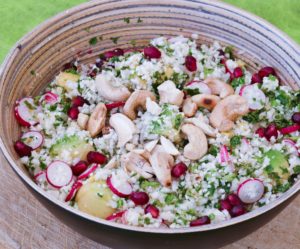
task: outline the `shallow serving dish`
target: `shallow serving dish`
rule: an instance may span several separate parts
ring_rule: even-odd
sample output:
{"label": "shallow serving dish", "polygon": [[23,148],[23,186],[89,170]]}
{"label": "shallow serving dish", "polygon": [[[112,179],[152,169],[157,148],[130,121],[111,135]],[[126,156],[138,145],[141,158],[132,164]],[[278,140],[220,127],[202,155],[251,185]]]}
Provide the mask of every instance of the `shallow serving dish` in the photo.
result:
{"label": "shallow serving dish", "polygon": [[[0,127],[1,138],[0,143],[1,148],[10,165],[32,193],[54,214],[61,220],[83,234],[106,245],[116,248],[179,248],[193,245],[198,241],[203,248],[216,248],[244,236],[265,223],[273,217],[300,191],[300,180],[293,187],[272,203],[247,214],[221,223],[191,228],[175,229],[159,229],[135,227],[113,223],[93,217],[72,208],[46,194],[33,182],[23,165],[18,161],[18,157],[13,148],[12,142],[17,139],[19,129],[12,112],[15,101],[22,97],[38,94],[63,67],[65,63],[77,58],[81,62],[85,63],[94,62],[98,55],[103,51],[117,47],[126,48],[131,47],[132,40],[136,40],[136,46],[143,46],[152,38],[162,34],[168,36],[199,34],[198,43],[208,43],[218,39],[221,43],[234,45],[238,56],[248,63],[250,69],[254,70],[267,64],[277,69],[282,82],[287,83],[294,89],[299,89],[300,83],[300,50],[299,46],[278,30],[261,19],[231,6],[218,2],[195,0],[175,0],[171,2],[166,0],[144,0],[102,1],[89,2],[64,12],[46,21],[20,40],[10,52],[0,68],[0,101],[2,121]],[[88,43],[94,37],[102,37],[102,41],[93,46]],[[130,23],[124,22],[124,18],[130,18]]]}

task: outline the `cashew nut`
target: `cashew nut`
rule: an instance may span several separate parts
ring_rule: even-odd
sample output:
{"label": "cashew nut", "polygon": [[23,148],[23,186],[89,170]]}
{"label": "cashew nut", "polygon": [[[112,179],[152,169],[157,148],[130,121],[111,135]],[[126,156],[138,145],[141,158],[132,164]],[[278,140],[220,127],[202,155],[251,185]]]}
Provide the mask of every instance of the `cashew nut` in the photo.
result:
{"label": "cashew nut", "polygon": [[99,94],[104,98],[111,101],[126,101],[130,95],[130,91],[124,86],[122,85],[116,86],[117,84],[115,76],[110,72],[103,72],[100,74],[96,76],[95,82],[96,88]]}
{"label": "cashew nut", "polygon": [[177,89],[175,84],[172,81],[168,80],[157,87],[160,98],[160,104],[166,103],[173,104],[179,106],[182,104],[184,96],[184,93],[178,89]]}
{"label": "cashew nut", "polygon": [[207,109],[212,110],[220,100],[220,98],[219,97],[215,95],[205,94],[198,94],[193,96],[192,95],[192,100],[197,106],[198,107],[203,107]]}
{"label": "cashew nut", "polygon": [[128,116],[130,119],[134,120],[136,117],[136,111],[138,107],[142,107],[144,110],[146,107],[146,99],[149,98],[152,100],[154,100],[156,99],[155,95],[151,92],[146,90],[135,90],[130,96],[127,100],[123,108],[124,114]]}
{"label": "cashew nut", "polygon": [[128,117],[123,114],[119,113],[118,113],[111,115],[109,122],[110,126],[113,127],[116,132],[118,136],[118,140],[117,147],[121,147],[123,146],[129,141],[133,138],[133,136],[134,132],[135,134],[136,128],[134,124]]}
{"label": "cashew nut", "polygon": [[135,172],[141,176],[147,179],[152,178],[154,174],[153,170],[150,164],[140,155],[133,152],[129,152],[121,157],[121,163],[125,169],[129,171],[130,172]]}
{"label": "cashew nut", "polygon": [[186,124],[187,123],[190,123],[198,127],[207,135],[211,137],[216,137],[216,130],[208,124],[206,123],[198,117],[193,117],[195,118],[191,118],[185,119]]}
{"label": "cashew nut", "polygon": [[117,161],[116,157],[112,157],[110,160],[103,168],[108,169],[112,169],[116,167],[117,165]]}
{"label": "cashew nut", "polygon": [[150,151],[148,152],[152,152],[152,151],[155,147],[158,142],[158,140],[153,140],[149,142],[148,142],[145,144],[144,145],[145,150]]}
{"label": "cashew nut", "polygon": [[204,156],[207,153],[208,147],[207,139],[205,135],[201,129],[192,124],[184,124],[181,129],[181,130],[188,138],[189,142],[184,148],[183,155],[187,158],[191,160],[197,160]]}
{"label": "cashew nut", "polygon": [[95,108],[92,113],[88,121],[87,125],[87,129],[90,133],[91,136],[94,137],[100,133],[105,124],[105,122],[107,111],[105,104],[101,103],[99,103]]}
{"label": "cashew nut", "polygon": [[146,102],[146,107],[147,111],[153,115],[157,115],[157,116],[161,113],[162,109],[155,101],[151,100],[151,98],[147,97]]}
{"label": "cashew nut", "polygon": [[168,187],[171,185],[171,167],[172,167],[174,163],[174,159],[171,155],[167,153],[161,145],[157,145],[152,152],[152,153],[149,159],[151,165],[158,180],[163,186]]}
{"label": "cashew nut", "polygon": [[212,94],[218,95],[222,98],[224,98],[230,95],[234,94],[234,90],[231,85],[228,84],[224,82],[219,79],[215,78],[208,78],[203,81],[208,85],[212,92]]}
{"label": "cashew nut", "polygon": [[232,129],[234,125],[234,121],[240,116],[247,114],[249,111],[247,100],[241,96],[237,95],[231,95],[220,101],[213,110],[210,116],[210,122],[212,126],[216,128],[220,131],[228,131]]}
{"label": "cashew nut", "polygon": [[184,113],[186,117],[190,117],[194,116],[197,111],[198,107],[196,104],[196,103],[193,102],[191,97],[189,97],[185,99],[183,103],[183,108],[182,108]]}
{"label": "cashew nut", "polygon": [[174,155],[175,156],[180,154],[178,150],[171,141],[166,138],[163,136],[161,136],[160,139],[161,144],[165,150],[165,151],[171,155]]}
{"label": "cashew nut", "polygon": [[79,113],[77,120],[77,123],[80,128],[84,130],[86,129],[89,118],[89,116],[87,114]]}

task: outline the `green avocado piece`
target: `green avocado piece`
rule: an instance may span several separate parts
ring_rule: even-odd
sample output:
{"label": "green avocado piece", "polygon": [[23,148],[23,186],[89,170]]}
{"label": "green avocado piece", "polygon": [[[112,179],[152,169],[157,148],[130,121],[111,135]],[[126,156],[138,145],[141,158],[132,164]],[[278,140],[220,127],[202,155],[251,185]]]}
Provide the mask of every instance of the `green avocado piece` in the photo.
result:
{"label": "green avocado piece", "polygon": [[82,160],[86,160],[86,157],[88,152],[93,150],[93,146],[83,139],[78,137],[77,135],[67,136],[66,135],[62,138],[56,141],[56,143],[51,146],[49,151],[51,156],[60,158],[62,161],[64,158],[64,152],[68,151],[72,159],[79,158]]}
{"label": "green avocado piece", "polygon": [[289,164],[284,154],[277,150],[271,150],[267,152],[264,155],[270,159],[270,163],[269,164],[264,170],[265,174],[267,175],[277,182],[282,183],[283,181],[288,179],[290,175],[289,170]]}

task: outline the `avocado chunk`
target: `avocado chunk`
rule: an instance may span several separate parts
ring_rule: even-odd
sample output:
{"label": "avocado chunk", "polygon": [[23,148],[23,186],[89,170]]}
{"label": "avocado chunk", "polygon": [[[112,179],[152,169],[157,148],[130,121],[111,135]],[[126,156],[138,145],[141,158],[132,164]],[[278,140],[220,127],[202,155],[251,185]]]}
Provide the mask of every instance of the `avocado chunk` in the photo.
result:
{"label": "avocado chunk", "polygon": [[81,187],[76,195],[75,200],[79,209],[80,210],[89,214],[100,218],[104,218],[104,219],[113,214],[116,210],[109,205],[109,203],[112,199],[112,193],[104,181],[96,181],[94,182],[89,182],[85,184]]}
{"label": "avocado chunk", "polygon": [[57,85],[61,86],[62,87],[67,91],[71,91],[72,89],[68,86],[67,82],[70,81],[76,83],[77,83],[80,77],[80,75],[74,73],[68,72],[60,72],[60,73],[57,77]]}
{"label": "avocado chunk", "polygon": [[271,150],[267,152],[264,155],[270,159],[270,163],[269,164],[264,170],[265,174],[272,178],[276,183],[281,183],[285,180],[289,180],[288,179],[290,175],[289,170],[289,164],[284,154],[277,150]]}
{"label": "avocado chunk", "polygon": [[65,135],[64,137],[56,141],[56,143],[51,146],[49,151],[51,156],[52,157],[60,159],[66,161],[71,161],[76,158],[80,158],[82,160],[86,160],[86,157],[89,151],[93,151],[93,146],[89,143],[83,139],[78,137],[77,135],[67,136]]}

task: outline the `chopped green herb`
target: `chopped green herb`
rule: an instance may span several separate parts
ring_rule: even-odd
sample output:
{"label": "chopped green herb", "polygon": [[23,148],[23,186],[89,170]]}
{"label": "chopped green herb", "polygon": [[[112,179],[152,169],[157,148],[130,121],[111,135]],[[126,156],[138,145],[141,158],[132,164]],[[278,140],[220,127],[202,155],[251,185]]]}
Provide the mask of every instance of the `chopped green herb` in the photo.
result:
{"label": "chopped green herb", "polygon": [[149,225],[151,222],[149,217],[146,217],[144,220],[145,224]]}
{"label": "chopped green herb", "polygon": [[260,121],[259,116],[261,112],[263,112],[264,109],[259,110],[253,111],[249,113],[243,117],[244,120],[250,123],[258,123]]}
{"label": "chopped green herb", "polygon": [[173,126],[177,131],[181,125],[183,121],[183,116],[182,114],[178,114],[174,117],[176,118],[172,120]]}
{"label": "chopped green herb", "polygon": [[30,74],[34,76],[36,75],[36,72],[33,70],[32,71],[31,69]]}
{"label": "chopped green herb", "polygon": [[300,174],[300,165],[298,165],[294,167],[293,170],[295,174]]}
{"label": "chopped green herb", "polygon": [[145,190],[146,188],[150,187],[154,188],[158,188],[160,185],[158,182],[154,181],[143,180],[140,184],[140,187]]}
{"label": "chopped green herb", "polygon": [[212,156],[217,156],[218,152],[219,151],[217,146],[213,145],[212,145],[209,147],[208,154],[214,155]]}
{"label": "chopped green herb", "polygon": [[130,19],[131,18],[127,17],[123,19],[124,22],[128,24],[130,23]]}
{"label": "chopped green herb", "polygon": [[237,146],[241,144],[241,139],[242,137],[238,135],[233,136],[230,140],[230,145],[233,149],[237,147]]}
{"label": "chopped green herb", "polygon": [[232,46],[229,46],[225,47],[225,51],[224,49],[225,54],[228,54],[230,59],[234,59],[234,57],[233,53],[234,47]]}
{"label": "chopped green herb", "polygon": [[117,44],[120,37],[112,37],[110,38],[113,43],[116,44]]}
{"label": "chopped green herb", "polygon": [[178,200],[176,195],[172,193],[168,193],[165,198],[165,201],[167,205],[171,205],[176,203],[177,201]]}
{"label": "chopped green herb", "polygon": [[28,109],[29,108],[31,110],[35,110],[36,108],[30,103],[28,102],[30,101],[25,100],[24,102]]}
{"label": "chopped green herb", "polygon": [[189,87],[183,89],[189,96],[193,96],[199,94],[200,94],[200,92],[198,88],[187,88]]}
{"label": "chopped green herb", "polygon": [[101,193],[97,193],[97,196],[101,198],[103,197],[103,194]]}
{"label": "chopped green herb", "polygon": [[231,85],[234,89],[239,88],[237,87],[241,86],[245,84],[245,78],[243,75],[242,77],[236,78],[232,80]]}
{"label": "chopped green herb", "polygon": [[137,19],[137,23],[142,23],[143,21],[140,17]]}
{"label": "chopped green herb", "polygon": [[117,206],[118,210],[119,208],[123,207],[124,203],[122,199],[118,199],[117,202]]}
{"label": "chopped green herb", "polygon": [[40,167],[43,171],[44,170],[48,167],[47,166],[45,163],[46,162],[40,161]]}
{"label": "chopped green herb", "polygon": [[98,41],[97,38],[98,37],[94,37],[90,39],[89,42],[90,45],[96,45]]}
{"label": "chopped green herb", "polygon": [[204,66],[204,75],[205,79],[206,77],[214,72],[214,69],[206,68]]}

